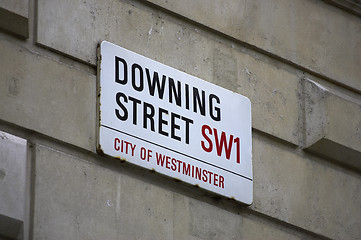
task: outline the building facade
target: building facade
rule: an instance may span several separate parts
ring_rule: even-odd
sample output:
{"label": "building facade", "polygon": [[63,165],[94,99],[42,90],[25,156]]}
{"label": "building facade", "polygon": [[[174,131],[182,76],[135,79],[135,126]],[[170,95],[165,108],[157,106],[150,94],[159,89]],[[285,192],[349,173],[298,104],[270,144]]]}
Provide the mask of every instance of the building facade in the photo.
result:
{"label": "building facade", "polygon": [[[0,8],[0,239],[283,239],[361,239],[361,3],[356,0],[235,0],[223,1],[185,0],[181,1],[167,0],[65,0],[1,0]],[[169,178],[157,173],[97,153],[97,95],[99,91],[97,72],[97,47],[103,39],[110,42],[199,78],[248,97],[252,106],[253,203],[249,206]]]}

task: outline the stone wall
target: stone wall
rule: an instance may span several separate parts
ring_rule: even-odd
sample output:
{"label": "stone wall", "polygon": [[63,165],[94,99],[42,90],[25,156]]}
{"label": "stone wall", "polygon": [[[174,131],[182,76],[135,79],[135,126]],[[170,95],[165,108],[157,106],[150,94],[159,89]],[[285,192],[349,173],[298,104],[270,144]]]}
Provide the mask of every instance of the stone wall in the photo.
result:
{"label": "stone wall", "polygon": [[[6,0],[0,2],[0,222],[0,238],[23,239],[321,239],[361,239],[361,21],[360,4],[355,0],[347,4],[337,0],[233,0],[227,1],[177,0],[63,0]],[[96,94],[97,90],[96,53],[97,46],[103,39],[187,73],[248,97],[252,104],[254,202],[250,207],[238,203],[117,160],[104,157],[96,154]],[[14,142],[9,140],[18,137],[22,139]]]}

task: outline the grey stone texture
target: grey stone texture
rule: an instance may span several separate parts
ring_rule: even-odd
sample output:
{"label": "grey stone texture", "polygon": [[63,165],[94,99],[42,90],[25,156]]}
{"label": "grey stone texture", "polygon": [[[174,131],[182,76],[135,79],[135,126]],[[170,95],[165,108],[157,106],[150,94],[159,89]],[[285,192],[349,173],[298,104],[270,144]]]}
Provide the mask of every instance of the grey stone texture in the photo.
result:
{"label": "grey stone texture", "polygon": [[268,220],[263,219],[251,213],[247,213],[239,207],[226,209],[217,207],[213,205],[155,185],[144,180],[127,174],[123,171],[119,172],[120,165],[111,169],[100,165],[42,145],[36,145],[35,150],[36,159],[35,166],[34,229],[34,239],[160,239],[191,239],[195,240],[224,239],[316,239],[307,233],[280,227]]}
{"label": "grey stone texture", "polygon": [[306,68],[313,72],[319,73],[359,91],[361,90],[361,73],[360,69],[361,61],[361,23],[359,18],[318,0],[279,0],[275,1],[251,0],[233,0],[222,3],[197,0],[178,1],[174,0],[147,0],[150,2],[236,39],[254,46]]}
{"label": "grey stone texture", "polygon": [[361,102],[356,99],[342,97],[331,91],[325,87],[311,80],[305,79],[304,87],[305,115],[305,130],[304,134],[305,148],[348,165],[361,169]]}
{"label": "grey stone texture", "polygon": [[[128,49],[139,53],[193,75],[249,97],[252,103],[253,127],[297,145],[299,139],[298,132],[299,123],[298,114],[298,75],[295,69],[284,69],[268,58],[264,61],[260,61],[260,58],[267,58],[261,54],[256,55],[227,41],[223,43],[206,33],[188,24],[179,23],[174,19],[159,12],[137,4],[133,5],[126,1],[115,2],[111,1],[73,1],[71,5],[62,1],[44,1],[40,0],[38,24],[38,43],[95,65],[96,57],[96,46],[102,40],[108,40]],[[77,16],[81,18],[74,20]]]}
{"label": "grey stone texture", "polygon": [[0,7],[8,10],[9,11],[24,17],[28,17],[29,5],[29,1],[27,0],[2,0],[0,4]]}
{"label": "grey stone texture", "polygon": [[0,78],[0,115],[2,119],[39,132],[62,141],[90,150],[95,149],[95,111],[96,77],[93,75],[62,63],[45,57],[9,42],[5,40],[0,40],[0,60],[2,67]]}
{"label": "grey stone texture", "polygon": [[327,237],[331,239],[358,239],[361,235],[359,227],[361,223],[361,219],[359,217],[361,213],[361,195],[359,194],[361,190],[361,179],[359,174],[341,167],[329,165],[328,163],[314,157],[291,151],[289,147],[263,139],[254,134],[253,139],[253,157],[254,179],[254,200],[253,204],[250,208],[254,210],[307,230]]}
{"label": "grey stone texture", "polygon": [[[0,139],[0,234],[23,239],[98,239],[189,239],[194,240],[217,239],[338,239],[361,240],[361,70],[361,17],[320,0],[269,0],[192,1],[156,0],[143,1],[131,0],[58,0],[14,1],[5,0],[0,2],[0,32],[0,131],[10,129],[31,144],[30,153],[23,152],[24,146]],[[107,40],[125,48],[250,98],[252,106],[254,203],[249,207],[130,165],[100,156],[95,152],[97,131],[96,100],[96,49],[101,40]],[[12,162],[12,154],[28,159],[32,165],[29,182],[24,183],[23,168]],[[34,29],[28,40],[20,39],[28,36],[20,26],[30,29]],[[24,223],[25,237],[15,236]],[[17,23],[14,19],[22,19],[26,22]]]}
{"label": "grey stone texture", "polygon": [[29,9],[29,0],[2,0],[0,3],[0,28],[11,33],[19,36],[23,38],[29,38],[29,25],[28,21]]}
{"label": "grey stone texture", "polygon": [[158,187],[126,176],[75,157],[44,146],[37,146],[36,150],[34,226],[34,239],[139,239],[171,239],[172,211],[173,200],[172,195]]}
{"label": "grey stone texture", "polygon": [[0,235],[7,237],[14,238],[21,234],[21,231],[25,215],[25,201],[26,167],[26,163],[27,141],[25,140],[7,133],[0,131],[0,205]]}

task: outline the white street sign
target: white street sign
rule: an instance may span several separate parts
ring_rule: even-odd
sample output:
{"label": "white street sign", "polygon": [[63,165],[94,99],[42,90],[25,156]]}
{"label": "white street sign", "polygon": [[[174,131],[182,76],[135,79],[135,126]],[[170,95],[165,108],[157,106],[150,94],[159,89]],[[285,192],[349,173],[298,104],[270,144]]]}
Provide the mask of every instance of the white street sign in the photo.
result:
{"label": "white street sign", "polygon": [[251,104],[248,98],[225,89],[140,55],[103,40],[100,46],[99,61],[98,65],[100,81],[100,97],[98,150],[107,155],[125,160],[134,164],[180,180],[246,204],[251,204],[253,199],[252,152],[251,125]]}

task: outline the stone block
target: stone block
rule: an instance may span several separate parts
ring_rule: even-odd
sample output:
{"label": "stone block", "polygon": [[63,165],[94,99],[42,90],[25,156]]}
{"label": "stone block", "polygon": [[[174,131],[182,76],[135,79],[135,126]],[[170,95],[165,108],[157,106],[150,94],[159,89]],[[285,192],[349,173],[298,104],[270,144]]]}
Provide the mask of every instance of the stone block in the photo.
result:
{"label": "stone block", "polygon": [[237,54],[238,80],[237,92],[238,92],[250,98],[252,106],[252,127],[296,145],[299,145],[299,127],[300,123],[299,112],[299,78],[295,72],[280,68],[271,61],[270,63],[260,61],[246,54]]}
{"label": "stone block", "polygon": [[242,219],[241,215],[233,213],[197,200],[186,197],[178,194],[174,194],[174,239],[188,239],[192,240],[209,239],[242,239]]}
{"label": "stone block", "polygon": [[[256,0],[232,0],[225,3],[196,0],[179,1],[175,0],[147,0],[150,2],[222,33],[271,53],[317,73],[324,75],[340,83],[361,91],[361,74],[359,70],[361,63],[361,46],[360,42],[361,36],[361,23],[358,17],[321,1],[311,0],[274,0],[270,1]],[[339,63],[342,58],[342,64]]]}
{"label": "stone block", "polygon": [[109,0],[105,1],[87,0],[89,1],[73,0],[68,2],[48,0],[40,0],[38,6],[38,26],[37,39],[38,43],[47,47],[52,48],[71,56],[92,64],[96,65],[96,46],[103,40],[107,40],[118,44],[122,46],[128,46],[128,49],[147,55],[152,54],[156,59],[161,56],[161,52],[159,38],[163,33],[161,27],[162,23],[162,19],[157,16],[157,12],[152,13],[145,10],[136,8],[134,5],[126,1]]}
{"label": "stone block", "polygon": [[1,119],[39,132],[62,141],[90,150],[95,149],[96,93],[96,76],[42,56],[24,49],[4,40],[0,40],[0,61],[2,64],[0,80],[0,117]]}
{"label": "stone block", "polygon": [[[208,239],[262,239],[266,238],[275,239],[315,239],[308,235],[292,228],[280,226],[272,221],[256,215],[251,211],[245,212],[241,209],[225,209],[219,206],[206,203],[160,187],[140,179],[135,178],[118,170],[99,165],[93,161],[90,162],[42,145],[35,145],[35,182],[34,205],[34,239],[98,239],[106,237],[108,239],[191,239],[195,240]],[[268,193],[271,197],[275,197],[273,193]],[[296,221],[304,222],[304,218]],[[296,198],[303,194],[299,193]]]}
{"label": "stone block", "polygon": [[342,0],[323,0],[328,3],[336,6],[346,11],[356,15],[359,16],[361,16],[361,2],[357,0],[346,1]]}
{"label": "stone block", "polygon": [[4,132],[0,132],[0,235],[12,238],[16,238],[21,232],[25,215],[24,213],[25,209],[25,195],[26,173],[26,165],[27,141],[23,139]]}
{"label": "stone block", "polygon": [[268,239],[276,239],[299,240],[318,240],[321,238],[314,237],[309,234],[292,227],[281,226],[271,220],[266,220],[261,217],[257,217],[253,215],[248,214],[244,214],[242,222],[243,235],[243,239],[261,240]]}
{"label": "stone block", "polygon": [[174,216],[173,207],[173,193],[170,191],[159,187],[153,184],[122,175],[121,178],[121,185],[117,192],[119,196],[118,215],[119,213],[118,222],[120,229],[121,239],[165,239],[163,240],[173,239],[173,220]]}
{"label": "stone block", "polygon": [[17,35],[24,38],[29,38],[29,26],[28,19],[29,11],[28,0],[2,0],[0,3],[0,27],[4,30]]}
{"label": "stone block", "polygon": [[359,193],[361,190],[361,179],[359,175],[352,171],[348,171],[342,168],[313,157],[292,151],[289,147],[262,138],[254,134],[253,140],[254,197],[253,205],[250,208],[261,213],[326,237],[332,239],[361,239],[361,233],[360,227],[361,221],[359,217],[361,213],[361,196]]}
{"label": "stone block", "polygon": [[304,148],[347,165],[361,169],[361,102],[355,99],[347,98],[341,96],[336,93],[309,79],[305,79],[304,86],[305,117]]}
{"label": "stone block", "polygon": [[202,201],[174,193],[174,239],[181,239],[198,240],[205,239],[209,240],[214,239],[251,239],[255,240],[260,239],[282,239],[297,240],[306,239],[313,240],[317,239],[308,234],[290,226],[282,226],[270,219],[258,215],[251,211],[245,211],[241,208],[233,209],[225,209],[219,206],[223,204],[209,204]]}
{"label": "stone block", "polygon": [[251,101],[252,107],[252,127],[294,144],[297,145],[299,138],[299,78],[295,70],[280,67],[276,62],[260,54],[251,53],[242,48],[236,47],[229,42],[221,43],[215,39],[210,38],[207,34],[199,30],[182,25],[175,25],[168,21],[164,21],[163,31],[168,33],[168,36],[177,36],[165,41],[163,38],[162,48],[164,52],[162,55],[163,62],[178,69],[199,77],[220,86],[248,97]]}
{"label": "stone block", "polygon": [[[223,42],[208,33],[188,24],[180,23],[166,15],[138,3],[133,5],[127,2],[119,1],[99,1],[91,0],[86,2],[73,0],[71,4],[61,1],[47,1],[39,0],[38,42],[43,45],[93,64],[96,62],[96,46],[101,40],[106,39],[128,49],[164,63],[170,66],[249,97],[252,103],[253,121],[253,127],[294,144],[298,144],[298,78],[294,69],[281,68],[275,61],[260,54],[250,53],[244,48],[236,47],[230,42]],[[83,16],[75,21],[75,16]]]}
{"label": "stone block", "polygon": [[29,5],[29,0],[2,0],[0,4],[0,8],[7,9],[7,10],[16,14],[27,18],[28,17]]}
{"label": "stone block", "polygon": [[35,179],[34,216],[34,239],[154,239],[172,239],[173,198],[171,193],[151,184],[100,166],[96,164],[44,146],[37,145],[35,152],[36,162]]}

